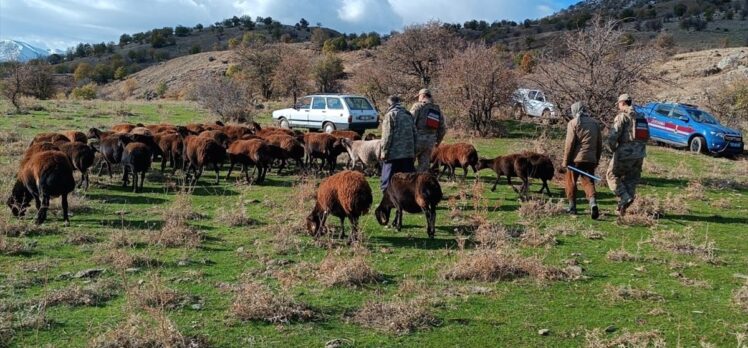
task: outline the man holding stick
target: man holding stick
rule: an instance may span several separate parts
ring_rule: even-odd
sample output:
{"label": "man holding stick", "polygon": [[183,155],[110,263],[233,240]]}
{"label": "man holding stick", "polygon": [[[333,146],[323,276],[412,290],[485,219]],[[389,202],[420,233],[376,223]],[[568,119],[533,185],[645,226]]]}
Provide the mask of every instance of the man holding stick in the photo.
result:
{"label": "man holding stick", "polygon": [[596,200],[595,184],[592,177],[599,162],[602,152],[602,137],[600,124],[590,116],[585,105],[580,102],[572,104],[571,110],[573,118],[568,123],[564,150],[563,165],[574,169],[567,169],[565,176],[565,189],[569,205],[567,212],[571,214],[577,214],[576,201],[577,182],[581,180],[581,184],[589,203],[591,211],[591,218],[595,220],[599,217],[599,210]]}

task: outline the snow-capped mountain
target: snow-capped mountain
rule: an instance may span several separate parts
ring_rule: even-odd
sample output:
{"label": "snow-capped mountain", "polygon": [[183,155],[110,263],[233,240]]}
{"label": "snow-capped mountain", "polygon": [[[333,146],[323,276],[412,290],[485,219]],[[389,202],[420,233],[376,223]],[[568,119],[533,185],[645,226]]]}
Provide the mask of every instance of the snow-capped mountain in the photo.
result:
{"label": "snow-capped mountain", "polygon": [[25,42],[14,40],[0,40],[0,62],[3,62],[13,60],[24,62],[34,59],[46,57],[51,54],[49,50],[44,49],[33,46]]}

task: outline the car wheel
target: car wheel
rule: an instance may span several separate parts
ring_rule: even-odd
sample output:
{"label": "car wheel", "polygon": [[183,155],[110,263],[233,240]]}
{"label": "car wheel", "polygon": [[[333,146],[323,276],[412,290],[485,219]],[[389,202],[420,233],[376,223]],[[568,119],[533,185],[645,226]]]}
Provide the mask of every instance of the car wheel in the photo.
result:
{"label": "car wheel", "polygon": [[286,129],[290,129],[290,125],[288,120],[284,118],[280,118],[279,123],[280,128]]}
{"label": "car wheel", "polygon": [[323,131],[326,133],[332,133],[335,129],[335,125],[329,122],[325,122],[327,123],[323,124]]}
{"label": "car wheel", "polygon": [[694,153],[706,153],[706,141],[703,137],[699,136],[695,136],[697,137],[692,138],[690,143],[689,146],[690,151]]}

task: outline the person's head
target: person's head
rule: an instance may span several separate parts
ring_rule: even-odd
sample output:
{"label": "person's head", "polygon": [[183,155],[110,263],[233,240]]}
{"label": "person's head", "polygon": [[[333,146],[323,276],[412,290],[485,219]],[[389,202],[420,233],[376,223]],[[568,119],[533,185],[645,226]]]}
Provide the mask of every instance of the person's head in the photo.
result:
{"label": "person's head", "polygon": [[582,115],[587,115],[588,113],[586,105],[582,102],[577,102],[573,104],[572,103],[571,110],[572,117],[578,117]]}
{"label": "person's head", "polygon": [[390,107],[401,103],[401,100],[399,96],[395,95],[390,95],[387,99],[387,103]]}
{"label": "person's head", "polygon": [[623,111],[631,107],[632,103],[632,99],[629,94],[623,94],[619,96],[617,104],[619,111]]}
{"label": "person's head", "polygon": [[432,100],[432,95],[430,90],[425,88],[424,88],[420,90],[419,91],[417,96],[419,102],[430,101]]}

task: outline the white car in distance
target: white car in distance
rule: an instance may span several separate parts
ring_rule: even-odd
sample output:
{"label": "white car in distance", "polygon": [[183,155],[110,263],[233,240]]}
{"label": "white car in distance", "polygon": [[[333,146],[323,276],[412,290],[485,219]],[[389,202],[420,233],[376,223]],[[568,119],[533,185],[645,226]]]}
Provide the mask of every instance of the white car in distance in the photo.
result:
{"label": "white car in distance", "polygon": [[552,102],[548,101],[544,93],[540,90],[528,89],[517,89],[513,95],[515,117],[519,119],[523,116],[539,117],[544,122],[549,122],[556,121],[559,117],[556,106]]}
{"label": "white car in distance", "polygon": [[351,130],[362,133],[367,129],[378,128],[378,113],[369,100],[362,96],[343,94],[317,94],[301,97],[294,107],[272,111],[272,118],[280,127],[288,129],[293,128],[306,128],[312,130],[322,130],[329,133],[335,130]]}

